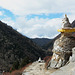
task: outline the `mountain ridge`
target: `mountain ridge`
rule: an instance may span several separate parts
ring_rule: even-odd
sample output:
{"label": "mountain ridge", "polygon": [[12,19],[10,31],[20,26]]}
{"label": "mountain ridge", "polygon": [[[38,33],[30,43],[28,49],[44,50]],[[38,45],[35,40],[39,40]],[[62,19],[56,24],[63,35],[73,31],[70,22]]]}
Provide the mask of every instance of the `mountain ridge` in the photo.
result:
{"label": "mountain ridge", "polygon": [[53,39],[45,38],[31,38],[31,40],[37,44],[37,45],[41,47],[45,45],[50,41]]}

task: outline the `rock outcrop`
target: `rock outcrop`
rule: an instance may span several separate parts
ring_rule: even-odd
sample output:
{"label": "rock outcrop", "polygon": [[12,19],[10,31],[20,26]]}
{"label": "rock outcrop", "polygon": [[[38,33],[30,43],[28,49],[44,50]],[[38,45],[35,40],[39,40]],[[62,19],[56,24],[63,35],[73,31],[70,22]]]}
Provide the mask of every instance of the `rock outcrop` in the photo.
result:
{"label": "rock outcrop", "polygon": [[75,75],[75,47],[73,48],[72,49],[72,56],[70,57],[69,64],[66,65],[62,67],[56,71],[51,74],[52,75]]}
{"label": "rock outcrop", "polygon": [[48,70],[50,68],[59,68],[63,66],[68,62],[70,57],[72,54],[72,48],[75,47],[75,37],[72,36],[71,28],[72,30],[71,24],[70,24],[68,19],[66,15],[64,19],[63,22],[64,20],[63,24],[64,24],[62,29],[60,30],[64,31],[62,30],[65,29],[69,29],[67,30],[71,32],[66,32],[66,30],[63,32],[62,31],[61,33],[61,37],[54,42],[54,46],[52,52],[53,50],[53,55],[51,60],[48,64],[47,66]]}

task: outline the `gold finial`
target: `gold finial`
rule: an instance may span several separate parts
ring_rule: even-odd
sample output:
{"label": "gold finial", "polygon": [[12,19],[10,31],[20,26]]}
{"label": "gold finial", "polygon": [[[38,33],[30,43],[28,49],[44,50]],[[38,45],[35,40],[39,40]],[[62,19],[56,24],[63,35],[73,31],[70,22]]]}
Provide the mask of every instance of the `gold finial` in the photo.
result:
{"label": "gold finial", "polygon": [[67,17],[67,14],[65,14],[65,17]]}

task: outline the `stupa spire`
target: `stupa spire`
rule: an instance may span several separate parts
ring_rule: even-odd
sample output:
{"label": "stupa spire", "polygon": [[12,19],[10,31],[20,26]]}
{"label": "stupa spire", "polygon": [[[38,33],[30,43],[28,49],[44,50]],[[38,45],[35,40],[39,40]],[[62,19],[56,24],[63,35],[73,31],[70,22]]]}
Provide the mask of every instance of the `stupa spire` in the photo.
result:
{"label": "stupa spire", "polygon": [[66,14],[65,13],[65,17],[62,21],[62,28],[57,30],[59,31],[57,32],[75,32],[75,28],[72,28],[71,23],[70,23],[68,18]]}
{"label": "stupa spire", "polygon": [[63,21],[62,26],[63,29],[71,28],[71,25],[68,18],[66,14],[65,13],[65,18],[61,21]]}

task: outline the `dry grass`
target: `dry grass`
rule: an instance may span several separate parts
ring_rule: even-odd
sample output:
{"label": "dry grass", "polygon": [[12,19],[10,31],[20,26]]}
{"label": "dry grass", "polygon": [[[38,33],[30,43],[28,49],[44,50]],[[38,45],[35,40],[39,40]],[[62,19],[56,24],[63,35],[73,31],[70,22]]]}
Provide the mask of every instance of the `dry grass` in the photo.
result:
{"label": "dry grass", "polygon": [[50,61],[52,57],[50,56],[48,56],[44,58],[45,62],[46,60],[45,67],[47,70],[47,66]]}
{"label": "dry grass", "polygon": [[46,56],[46,58],[45,56],[43,60],[44,60],[46,63],[48,59],[52,57],[50,56]]}

